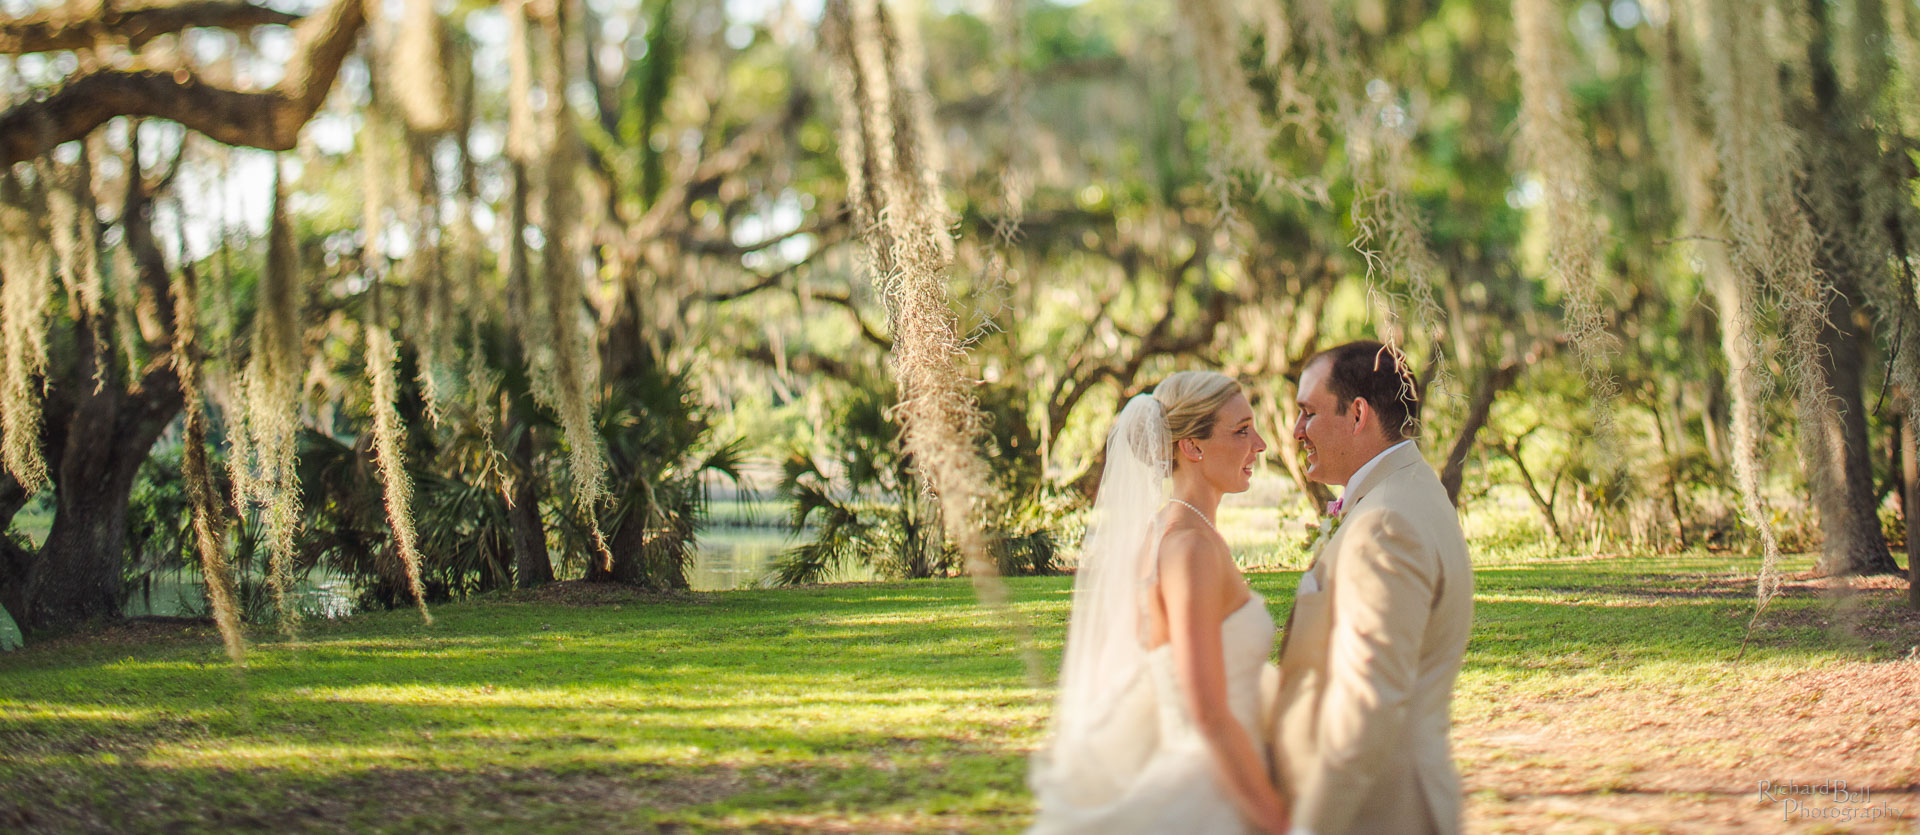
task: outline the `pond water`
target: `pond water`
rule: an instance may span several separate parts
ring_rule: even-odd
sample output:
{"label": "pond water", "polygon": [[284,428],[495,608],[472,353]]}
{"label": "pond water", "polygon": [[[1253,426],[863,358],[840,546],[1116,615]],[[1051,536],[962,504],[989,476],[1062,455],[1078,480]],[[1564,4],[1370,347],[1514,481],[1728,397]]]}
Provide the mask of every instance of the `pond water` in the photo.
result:
{"label": "pond water", "polygon": [[[784,553],[805,539],[792,536],[787,527],[718,527],[700,532],[700,553],[689,576],[690,587],[696,591],[716,591],[763,587]],[[859,582],[879,579],[869,567],[851,567],[831,573],[826,579],[830,582]]]}
{"label": "pond water", "polygon": [[[206,614],[204,583],[198,571],[189,570],[154,578],[147,589],[135,590],[122,611],[126,616],[201,616]],[[300,581],[293,591],[293,605],[302,618],[332,619],[354,613],[357,591],[349,578],[324,569],[315,569]],[[249,578],[248,586],[260,595],[268,594],[265,578]],[[255,607],[267,605],[264,601],[256,601]]]}
{"label": "pond water", "polygon": [[728,526],[700,531],[698,540],[699,554],[688,577],[690,586],[696,591],[715,591],[757,587],[772,570],[782,554],[796,542],[785,528]]}
{"label": "pond water", "polygon": [[[691,587],[697,591],[716,591],[759,587],[783,554],[797,542],[784,527],[719,526],[700,532],[698,556],[688,576]],[[134,592],[123,613],[129,616],[201,616],[205,610],[203,585],[197,571],[184,571],[155,577],[147,589]],[[330,619],[354,613],[357,593],[349,578],[319,569],[308,575],[295,591],[295,604],[304,617]],[[21,646],[21,638],[17,625],[4,609],[0,609],[0,652]],[[838,581],[855,581],[875,579],[871,571],[857,569],[829,578]]]}
{"label": "pond water", "polygon": [[4,607],[0,607],[0,651],[9,651],[19,648],[22,644],[22,636],[16,623]]}

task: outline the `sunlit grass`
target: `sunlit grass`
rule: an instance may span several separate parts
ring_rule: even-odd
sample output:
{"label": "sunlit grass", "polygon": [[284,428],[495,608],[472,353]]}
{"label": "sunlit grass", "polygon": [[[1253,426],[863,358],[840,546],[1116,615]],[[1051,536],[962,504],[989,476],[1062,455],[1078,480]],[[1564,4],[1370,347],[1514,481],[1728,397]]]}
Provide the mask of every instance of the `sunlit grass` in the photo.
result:
{"label": "sunlit grass", "polygon": [[[1030,812],[1024,765],[1044,726],[1049,690],[1026,680],[1013,637],[975,603],[966,580],[683,595],[578,606],[499,598],[438,607],[433,627],[404,611],[312,624],[295,643],[261,632],[245,672],[228,668],[210,629],[148,639],[81,641],[0,656],[0,783],[17,788],[0,801],[0,828],[138,830],[248,828],[253,815],[283,828],[326,830],[811,830],[823,828],[997,831],[1021,828]],[[1487,566],[1478,572],[1476,629],[1455,709],[1464,721],[1561,699],[1646,685],[1703,698],[1732,683],[1838,661],[1885,657],[1896,648],[1846,641],[1816,626],[1764,626],[1744,661],[1735,664],[1753,601],[1735,579],[1752,570],[1751,561],[1723,554],[1682,555]],[[1015,608],[1033,624],[1036,648],[1056,664],[1071,578],[1011,578]],[[1249,579],[1284,621],[1297,572],[1254,572]],[[1783,614],[1821,604],[1803,597],[1775,602]],[[1674,596],[1701,583],[1717,583],[1718,595]]]}

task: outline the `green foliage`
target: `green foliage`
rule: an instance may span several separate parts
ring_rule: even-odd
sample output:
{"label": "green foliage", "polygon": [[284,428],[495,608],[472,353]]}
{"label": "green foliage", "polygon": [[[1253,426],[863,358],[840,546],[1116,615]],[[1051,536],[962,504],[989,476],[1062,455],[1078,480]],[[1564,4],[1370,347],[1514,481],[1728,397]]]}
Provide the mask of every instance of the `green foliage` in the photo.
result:
{"label": "green foliage", "polygon": [[[300,473],[303,493],[310,497],[300,537],[301,569],[304,573],[321,566],[355,579],[362,586],[361,603],[386,607],[411,605],[413,601],[386,516],[383,488],[373,456],[371,436],[340,438],[310,430],[301,433],[299,453]],[[429,602],[451,600],[463,577],[450,574],[441,554],[431,553],[422,568],[423,591]],[[417,500],[417,514],[426,519],[437,512],[425,488]]]}
{"label": "green foliage", "polygon": [[[159,442],[139,471],[130,495],[127,537],[128,561],[123,571],[123,597],[118,606],[136,613],[164,613],[198,617],[210,613],[192,526],[191,502],[181,468],[183,451],[179,437],[168,437]],[[281,615],[269,583],[270,568],[261,520],[249,519],[235,526],[226,543],[234,569],[240,618],[251,623],[278,623]],[[300,544],[301,559],[292,567],[291,578],[296,584],[306,581],[316,568],[333,568],[316,560],[316,552],[341,538],[337,531],[306,529]],[[214,457],[211,475],[217,495],[230,495],[231,487],[223,462]],[[313,450],[314,438],[302,438],[302,456]],[[326,461],[324,451],[315,458]]]}
{"label": "green foliage", "polygon": [[161,442],[142,465],[130,497],[127,536],[128,559],[123,571],[124,590],[129,598],[140,597],[150,606],[156,587],[163,578],[174,577],[197,564],[191,513],[191,502],[181,470],[181,446],[177,443]]}
{"label": "green foliage", "polygon": [[[778,492],[790,501],[790,527],[810,538],[791,549],[770,580],[785,585],[821,582],[841,570],[862,565],[889,579],[922,578],[958,572],[961,558],[942,536],[932,503],[897,439],[898,429],[887,416],[893,400],[863,386],[849,389],[819,436],[824,456],[793,449],[784,463]],[[1001,501],[982,516],[988,552],[1005,575],[1045,574],[1057,570],[1059,523],[1072,505],[1060,490],[1046,487],[1031,470],[1033,455],[1014,456],[1020,443],[998,431],[986,442],[996,447],[980,451],[992,461],[1007,464],[993,469]],[[985,399],[989,412],[997,417],[991,397]],[[1010,424],[996,419],[990,428],[999,429]]]}
{"label": "green foliage", "polygon": [[[687,373],[666,370],[648,361],[611,384],[603,398],[596,426],[605,443],[613,496],[600,511],[599,524],[612,546],[615,565],[608,579],[657,589],[686,589],[687,575],[697,551],[697,534],[710,499],[708,479],[723,476],[738,485],[741,481],[745,442],[716,439],[707,411],[697,403]],[[588,552],[587,531],[571,517],[562,527],[577,550]]]}
{"label": "green foliage", "polygon": [[776,571],[773,580],[784,585],[820,582],[836,570],[863,564],[890,578],[925,578],[954,567],[944,550],[938,524],[918,477],[910,469],[908,457],[898,448],[898,429],[885,415],[887,400],[864,387],[849,391],[824,434],[825,464],[801,449],[793,451],[784,464],[778,491],[792,502],[790,524],[796,533],[810,532],[812,538],[791,550]]}
{"label": "green foliage", "polygon": [[[1721,206],[1683,213],[1668,193],[1687,188],[1670,155],[1710,161],[1712,147],[1668,147],[1660,47],[1673,40],[1696,94],[1713,88],[1684,24],[1609,17],[1604,3],[1547,21],[1566,41],[1564,117],[1594,164],[1588,218],[1603,232],[1593,259],[1607,327],[1628,347],[1605,368],[1623,383],[1621,457],[1640,463],[1623,481],[1588,464],[1595,445],[1575,359],[1557,335],[1568,293],[1542,278],[1551,236],[1539,174],[1515,168],[1519,92],[1510,1],[1324,4],[1351,47],[1352,84],[1328,85],[1310,20],[1294,20],[1285,52],[1241,30],[1237,67],[1273,122],[1275,168],[1328,183],[1331,206],[1308,205],[1276,193],[1236,195],[1239,223],[1222,225],[1209,184],[1210,147],[1237,139],[1208,119],[1195,62],[1176,44],[1178,5],[1094,0],[1020,4],[1020,27],[962,5],[940,4],[912,22],[924,42],[941,192],[926,208],[953,210],[954,266],[939,273],[969,352],[956,380],[988,416],[980,446],[996,497],[978,509],[1004,574],[1052,571],[1112,416],[1125,398],[1180,367],[1220,367],[1247,378],[1266,432],[1277,433],[1305,352],[1390,327],[1376,292],[1408,293],[1410,285],[1363,282],[1354,157],[1394,145],[1395,212],[1433,251],[1433,321],[1406,322],[1408,355],[1444,362],[1452,381],[1430,392],[1423,448],[1437,462],[1459,432],[1476,380],[1510,363],[1524,367],[1469,452],[1463,501],[1510,557],[1549,551],[1547,517],[1580,549],[1668,549],[1668,484],[1691,542],[1748,549],[1727,448],[1729,365],[1692,237],[1720,237]],[[958,569],[925,488],[900,448],[884,366],[899,333],[849,249],[848,197],[818,45],[793,41],[770,20],[703,3],[629,0],[570,16],[567,108],[590,158],[518,191],[499,142],[507,103],[497,70],[474,79],[469,125],[428,142],[431,170],[394,171],[391,228],[367,229],[358,179],[364,151],[307,145],[287,205],[305,311],[297,324],[300,384],[297,409],[305,515],[299,569],[343,572],[377,604],[398,601],[391,540],[366,452],[365,366],[342,338],[366,325],[368,277],[384,276],[400,299],[414,296],[415,257],[365,246],[406,226],[414,255],[471,243],[454,300],[470,323],[477,369],[443,424],[427,420],[416,383],[421,345],[402,345],[399,397],[429,597],[450,601],[501,588],[513,580],[506,484],[538,485],[537,511],[563,577],[590,573],[594,521],[619,553],[610,578],[661,588],[684,587],[711,484],[759,464],[785,467],[781,502],[800,537],[778,579],[809,583],[858,566],[888,577],[934,577]],[[528,320],[575,311],[587,323],[595,303],[600,357],[568,357],[641,377],[604,380],[590,424],[608,453],[611,495],[595,509],[560,501],[573,485],[553,411],[532,402],[546,345],[519,344]],[[268,293],[267,240],[222,228],[224,247],[205,261],[210,414],[244,412],[229,387],[246,361],[245,333],[293,293]],[[135,594],[181,568],[188,543],[176,451],[163,440],[136,486],[124,574]],[[512,196],[534,195],[534,225],[556,223],[538,199],[552,185],[580,186],[580,220],[518,239],[586,273],[545,300],[504,285]],[[1758,429],[1767,506],[1789,548],[1819,541],[1790,444],[1795,398],[1766,391]],[[455,60],[483,66],[502,58],[497,5],[461,0],[447,16]],[[85,356],[71,298],[52,293],[47,377],[65,380]],[[255,159],[195,140],[176,185]],[[360,121],[373,103],[361,78],[340,85],[346,100],[315,140]],[[247,522],[231,540],[249,589],[259,589],[259,527]],[[238,221],[160,192],[161,216],[179,202],[187,232]],[[1875,447],[1912,393],[1895,384],[1886,410],[1870,400]],[[1001,237],[1009,173],[1020,174],[1021,229]],[[1754,56],[1802,86],[1799,48]],[[149,155],[164,161],[177,128],[148,122]],[[126,336],[152,327],[129,302],[107,330]],[[145,343],[106,346],[110,365],[159,356]],[[108,257],[116,298],[127,302],[134,263]],[[1293,559],[1291,529],[1250,561]],[[1876,371],[1910,352],[1869,345],[1864,362]],[[1280,487],[1262,506],[1300,507],[1300,491]],[[1695,94],[1683,120],[1714,134]],[[501,453],[534,438],[531,467]],[[1770,38],[1803,38],[1804,21],[1785,21]],[[1342,95],[1366,111],[1351,121],[1334,111]],[[1520,487],[1531,477],[1550,508],[1539,508]],[[440,229],[407,226],[428,205]],[[125,239],[125,218],[105,225],[106,240]],[[1879,92],[1893,109],[1904,78]]]}
{"label": "green foliage", "polygon": [[[549,551],[559,550],[563,577],[591,574],[596,544],[579,507],[568,500],[570,475],[555,413],[532,398],[532,380],[508,328],[488,319],[473,322],[468,358],[481,371],[466,383],[474,389],[448,406],[448,419],[436,425],[427,415],[413,349],[400,351],[395,407],[409,429],[400,458],[413,485],[423,590],[429,601],[444,602],[513,585],[513,528],[505,498],[511,482],[534,480]],[[607,579],[659,588],[684,588],[707,498],[706,477],[740,477],[741,444],[715,441],[705,409],[696,402],[687,374],[668,371],[647,360],[605,386],[593,426],[607,452],[613,495],[597,509],[601,529],[615,552],[615,569]],[[310,498],[301,541],[302,571],[321,567],[350,579],[359,588],[362,605],[388,607],[411,604],[404,567],[397,554],[367,422],[360,420],[365,393],[348,391],[329,424],[308,429],[300,438],[302,492]],[[503,455],[528,432],[537,440],[532,470],[522,471]],[[342,351],[329,356],[339,377],[361,377],[363,357]]]}
{"label": "green foliage", "polygon": [[[495,470],[488,469],[485,434],[494,427],[477,425],[467,413],[439,428],[429,420],[417,372],[417,352],[400,351],[394,408],[409,430],[399,457],[414,488],[413,507],[419,538],[421,585],[427,601],[441,602],[511,585],[510,532]],[[303,432],[300,450],[302,492],[312,498],[303,525],[302,564],[308,571],[318,566],[351,579],[359,589],[362,605],[389,607],[412,605],[412,596],[385,506],[384,488],[374,454],[372,426],[357,417],[366,413],[365,400],[350,399],[347,408],[334,412],[334,423]],[[364,358],[351,351],[336,356],[341,377],[361,377]]]}

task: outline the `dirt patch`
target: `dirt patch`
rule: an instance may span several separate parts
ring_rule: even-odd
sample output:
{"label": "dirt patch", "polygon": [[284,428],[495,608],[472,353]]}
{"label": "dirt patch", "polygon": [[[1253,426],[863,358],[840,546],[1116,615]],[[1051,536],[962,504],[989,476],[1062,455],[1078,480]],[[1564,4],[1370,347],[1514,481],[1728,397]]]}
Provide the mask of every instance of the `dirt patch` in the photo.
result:
{"label": "dirt patch", "polygon": [[1762,614],[1759,626],[1766,629],[1808,627],[1824,629],[1838,639],[1884,648],[1888,659],[1920,660],[1920,612],[1905,607],[1906,590],[1849,590],[1828,596],[1830,605],[1809,609],[1786,611],[1770,610]]}
{"label": "dirt patch", "polygon": [[[1889,575],[1869,577],[1830,577],[1806,573],[1783,577],[1780,599],[1817,599],[1821,605],[1794,608],[1771,606],[1758,618],[1755,642],[1763,645],[1769,641],[1762,633],[1785,635],[1790,630],[1809,628],[1823,629],[1840,642],[1879,648],[1868,656],[1877,660],[1920,659],[1920,611],[1909,608],[1907,578]],[[1736,585],[1741,581],[1725,578],[1712,578],[1702,582],[1701,594],[1712,595],[1720,589]],[[1751,582],[1747,583],[1746,594],[1752,595]]]}
{"label": "dirt patch", "polygon": [[[1790,597],[1823,597],[1835,605],[1771,610],[1761,618],[1762,631],[1810,625],[1897,647],[1887,658],[1797,671],[1756,671],[1731,665],[1703,699],[1699,682],[1553,693],[1499,705],[1456,723],[1454,739],[1468,794],[1467,828],[1476,832],[1920,832],[1920,662],[1905,647],[1920,641],[1920,614],[1901,607],[1907,590],[1901,578],[1829,578],[1802,575],[1789,578],[1782,591]],[[1666,596],[1720,597],[1739,581],[1699,577],[1691,583],[1640,591]]]}
{"label": "dirt patch", "polygon": [[[342,832],[388,829],[441,831],[452,821],[458,829],[507,832],[536,830],[631,831],[635,817],[715,802],[741,791],[751,781],[736,770],[727,768],[553,771],[540,769],[457,771],[378,769],[330,780],[299,779],[275,771],[217,770],[195,774],[155,768],[123,767],[90,786],[75,786],[75,777],[59,773],[25,776],[19,798],[0,798],[0,830],[32,833],[232,830],[314,832]],[[196,793],[195,783],[209,779],[250,786],[255,792],[229,795],[210,803]],[[48,803],[44,798],[61,794],[68,802]]]}
{"label": "dirt patch", "polygon": [[[1835,577],[1808,571],[1781,576],[1781,593],[1804,592],[1897,591],[1904,594],[1908,587],[1908,578],[1904,575],[1884,574],[1880,575]],[[1750,596],[1754,591],[1754,577],[1713,576],[1704,578],[1701,582],[1702,587],[1730,587],[1744,589]]]}
{"label": "dirt patch", "polygon": [[93,623],[54,637],[29,642],[16,652],[27,655],[51,653],[60,654],[84,647],[117,646],[148,646],[173,643],[199,643],[208,640],[219,641],[218,632],[211,618],[156,617],[151,616]]}
{"label": "dirt patch", "polygon": [[1778,832],[1844,829],[1866,832],[1910,832],[1920,818],[1920,663],[1896,662],[1853,664],[1731,684],[1710,701],[1650,691],[1575,694],[1538,705],[1517,705],[1500,715],[1456,726],[1455,738],[1469,797],[1468,828],[1486,832],[1595,831]]}
{"label": "dirt patch", "polygon": [[[1905,576],[1831,577],[1809,572],[1783,576],[1778,600],[1815,599],[1821,604],[1810,607],[1771,606],[1758,618],[1753,645],[1762,646],[1793,640],[1788,631],[1808,627],[1825,630],[1844,643],[1879,647],[1875,661],[1920,657],[1920,612],[1907,607],[1908,585]],[[1753,579],[1720,575],[1647,574],[1632,584],[1623,583],[1541,587],[1542,591],[1588,597],[1604,595],[1653,604],[1703,600],[1751,602],[1755,594]]]}

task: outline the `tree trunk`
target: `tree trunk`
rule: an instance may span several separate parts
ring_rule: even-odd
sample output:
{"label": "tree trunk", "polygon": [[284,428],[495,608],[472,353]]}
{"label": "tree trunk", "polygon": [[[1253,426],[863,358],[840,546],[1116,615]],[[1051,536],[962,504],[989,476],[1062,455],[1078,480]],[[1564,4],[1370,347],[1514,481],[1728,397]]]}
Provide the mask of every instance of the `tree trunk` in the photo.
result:
{"label": "tree trunk", "polygon": [[1558,522],[1555,506],[1557,502],[1557,480],[1551,495],[1541,493],[1534,477],[1526,466],[1522,457],[1521,445],[1524,439],[1517,438],[1510,442],[1497,441],[1497,448],[1511,460],[1521,478],[1522,485],[1541,516],[1550,534],[1556,543],[1565,544],[1566,538]]}
{"label": "tree trunk", "polygon": [[[10,615],[25,612],[26,582],[34,557],[34,553],[16,545],[10,537],[0,536],[0,607]],[[10,474],[0,470],[0,532],[8,529],[12,519],[31,497]]]}
{"label": "tree trunk", "polygon": [[[530,381],[526,379],[525,325],[504,330],[507,377],[504,414],[508,433],[518,432],[512,439],[511,465],[512,483],[506,496],[514,556],[516,588],[527,589],[553,582],[554,578],[539,510],[534,450],[534,413]],[[504,255],[508,306],[529,316],[534,294],[530,280],[527,247],[522,231],[528,226],[529,182],[525,158],[531,154],[531,128],[521,123],[530,120],[523,87],[530,72],[522,5],[509,3],[505,8],[513,38],[510,55],[515,85],[508,152],[511,187],[508,197],[508,233]]]}
{"label": "tree trunk", "polygon": [[1901,508],[1901,517],[1904,523],[1906,518],[1904,511],[1907,499],[1907,484],[1905,473],[1906,422],[1898,410],[1890,418],[1887,431],[1888,451],[1888,464],[1887,477],[1877,492],[1877,502],[1890,492],[1894,494],[1897,506]]}
{"label": "tree trunk", "polygon": [[1459,495],[1464,479],[1464,467],[1478,435],[1489,419],[1492,406],[1499,392],[1514,384],[1523,368],[1517,361],[1509,361],[1497,367],[1489,367],[1480,379],[1466,417],[1448,455],[1440,477],[1451,503],[1458,507]]}
{"label": "tree trunk", "polygon": [[1806,442],[1822,446],[1810,456],[1809,466],[1825,468],[1813,479],[1824,542],[1817,570],[1831,576],[1876,574],[1897,572],[1877,516],[1861,371],[1865,358],[1861,340],[1853,325],[1853,306],[1848,297],[1856,292],[1854,277],[1827,258],[1823,266],[1837,287],[1828,308],[1828,324],[1822,331],[1823,350],[1819,365],[1833,399]]}
{"label": "tree trunk", "polygon": [[633,503],[624,517],[617,520],[605,542],[611,559],[603,561],[598,555],[589,555],[586,580],[592,582],[614,582],[632,585],[653,585],[645,558],[648,506],[643,499]]}
{"label": "tree trunk", "polygon": [[[1649,387],[1647,404],[1652,416],[1665,463],[1663,483],[1672,524],[1671,534],[1679,550],[1684,550],[1688,544],[1685,532],[1684,510],[1677,487],[1678,471],[1684,451],[1684,438],[1677,432],[1670,429],[1666,413],[1658,406],[1661,395],[1659,385],[1655,383]],[[1675,403],[1674,413],[1680,409],[1682,405]]]}
{"label": "tree trunk", "polygon": [[[1700,428],[1710,462],[1716,467],[1725,467],[1729,459],[1728,444],[1723,436],[1730,419],[1730,411],[1727,401],[1729,382],[1719,365],[1708,362],[1706,372],[1707,377],[1702,391],[1703,404],[1700,413]],[[1704,312],[1697,318],[1704,322],[1696,331],[1699,345],[1711,345],[1718,341],[1719,335],[1712,321],[1713,313]]]}
{"label": "tree trunk", "polygon": [[1915,526],[1920,523],[1920,445],[1916,445],[1914,434],[1920,427],[1908,423],[1900,434],[1903,457],[1901,472],[1903,483],[1902,511],[1906,524],[1906,547],[1908,562],[1909,593],[1908,600],[1910,608],[1920,611],[1920,531],[1916,531]]}
{"label": "tree trunk", "polygon": [[622,521],[606,543],[612,559],[607,563],[596,557],[589,557],[586,579],[591,582],[614,582],[632,585],[644,585],[646,580],[641,558],[643,552],[645,527],[644,520],[630,518]]}
{"label": "tree trunk", "polygon": [[[50,372],[43,433],[57,509],[47,539],[27,567],[20,608],[12,610],[24,634],[34,634],[98,618],[116,618],[120,614],[128,504],[135,476],[161,433],[176,417],[185,403],[173,364],[163,362],[130,386],[122,369],[99,365],[116,352],[95,344],[102,334],[83,319],[73,326],[73,362],[60,372]],[[151,231],[151,198],[139,173],[137,131],[128,155],[130,172],[121,221],[142,289],[141,299],[162,327],[170,329],[174,316],[168,273]]]}
{"label": "tree trunk", "polygon": [[120,472],[112,472],[105,483],[61,489],[55,521],[28,575],[22,631],[30,634],[90,620],[118,618],[123,597],[122,568],[128,499],[133,468],[125,469],[127,490],[118,489]]}
{"label": "tree trunk", "polygon": [[[1815,267],[1831,280],[1834,292],[1830,296],[1817,366],[1831,395],[1816,427],[1803,427],[1809,467],[1820,472],[1810,472],[1824,540],[1817,571],[1830,576],[1898,573],[1877,516],[1861,369],[1867,365],[1864,341],[1855,321],[1853,298],[1858,298],[1864,282],[1874,280],[1861,271],[1877,267],[1850,257],[1843,240],[1847,230],[1860,227],[1864,214],[1859,191],[1831,183],[1831,200],[1813,201],[1808,214],[1823,242],[1815,254]],[[1828,56],[1828,26],[1823,3],[1813,0],[1809,5],[1814,21],[1814,36],[1809,46],[1815,116],[1810,134],[1833,153],[1842,156],[1847,148],[1872,149],[1876,146],[1861,139],[1843,109],[1848,106]]]}
{"label": "tree trunk", "polygon": [[[173,420],[183,403],[171,366],[149,373],[138,388],[128,393],[112,380],[95,390],[90,362],[83,361],[61,388],[76,401],[49,445],[57,509],[49,535],[28,569],[21,609],[14,611],[23,631],[29,634],[69,626],[91,619],[118,617],[123,594],[122,583],[128,505],[135,476],[161,431]],[[79,329],[82,346],[75,351],[78,357],[92,356],[84,326]]]}
{"label": "tree trunk", "polygon": [[534,441],[530,414],[524,414],[524,407],[515,407],[512,421],[520,430],[513,446],[511,461],[512,482],[506,497],[514,558],[515,588],[528,589],[554,582],[554,576],[545,541],[545,533],[538,507],[538,492],[535,480]]}
{"label": "tree trunk", "polygon": [[617,455],[611,457],[613,490],[607,507],[618,515],[609,522],[606,514],[600,519],[607,534],[608,565],[600,559],[589,559],[587,579],[596,582],[614,582],[665,590],[689,589],[688,571],[694,556],[696,506],[690,505],[682,484],[645,472],[642,462]]}
{"label": "tree trunk", "polygon": [[604,567],[598,559],[590,559],[587,580],[598,582],[615,582],[658,589],[685,589],[689,587],[685,563],[676,556],[682,551],[655,541],[659,538],[679,536],[678,531],[658,529],[651,525],[651,509],[647,503],[637,501],[632,503],[626,517],[620,520],[608,543],[612,558],[611,568]]}
{"label": "tree trunk", "polygon": [[945,567],[941,553],[945,540],[943,536],[944,526],[937,497],[922,489],[914,473],[903,459],[902,468],[894,473],[894,483],[901,485],[895,517],[902,533],[902,561],[906,579],[921,579],[935,576],[936,570]]}
{"label": "tree trunk", "polygon": [[0,608],[18,623],[23,622],[26,609],[26,581],[35,557],[34,553],[18,546],[9,538],[0,536]]}

